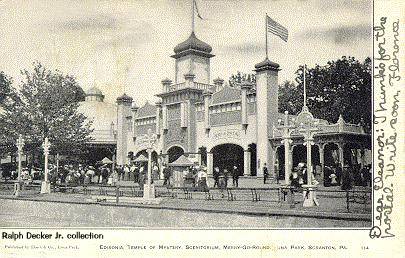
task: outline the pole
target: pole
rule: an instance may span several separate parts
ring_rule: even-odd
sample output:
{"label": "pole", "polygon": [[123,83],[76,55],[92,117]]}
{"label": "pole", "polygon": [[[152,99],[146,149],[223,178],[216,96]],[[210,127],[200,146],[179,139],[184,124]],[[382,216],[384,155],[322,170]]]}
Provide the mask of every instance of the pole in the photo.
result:
{"label": "pole", "polygon": [[152,154],[152,149],[148,149],[148,172],[147,183],[150,190],[151,183],[152,161],[152,157],[151,152]]}
{"label": "pole", "polygon": [[307,106],[306,101],[306,64],[304,64],[303,71],[303,75],[304,91],[304,104],[305,108]]}
{"label": "pole", "polygon": [[194,32],[195,28],[195,5],[194,7],[195,2],[194,1],[196,0],[191,0],[192,2],[191,7],[192,5],[192,33]]}
{"label": "pole", "polygon": [[45,138],[45,145],[46,147],[44,152],[45,156],[45,170],[44,168],[45,174],[44,181],[47,182],[48,182],[48,158],[49,152],[48,147],[49,143],[48,142],[48,138]]}
{"label": "pole", "polygon": [[311,151],[311,140],[309,139],[310,135],[310,132],[308,132],[308,138],[306,142],[307,146],[306,145],[307,149],[307,183],[308,185],[312,185],[311,179],[312,175],[312,168]]}
{"label": "pole", "polygon": [[268,36],[267,21],[267,14],[266,12],[265,23],[265,43],[266,55],[266,59],[268,59]]}
{"label": "pole", "polygon": [[21,134],[20,133],[18,140],[17,140],[18,158],[18,176],[17,183],[15,183],[14,190],[14,194],[15,196],[19,196],[20,195],[21,181],[22,159],[21,161],[24,144],[24,141]]}
{"label": "pole", "polygon": [[19,184],[21,180],[22,164],[22,147],[20,147],[18,151],[18,182]]}

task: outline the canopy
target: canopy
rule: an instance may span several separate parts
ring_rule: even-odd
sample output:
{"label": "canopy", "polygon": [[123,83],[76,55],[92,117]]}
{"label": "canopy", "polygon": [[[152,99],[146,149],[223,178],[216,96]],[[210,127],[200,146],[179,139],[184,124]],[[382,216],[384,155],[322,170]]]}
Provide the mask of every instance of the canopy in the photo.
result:
{"label": "canopy", "polygon": [[146,157],[144,156],[146,155],[141,154],[133,161],[138,162],[148,162],[148,158]]}
{"label": "canopy", "polygon": [[113,162],[109,159],[106,157],[102,159],[101,162],[103,164],[112,164]]}
{"label": "canopy", "polygon": [[183,155],[181,156],[175,161],[171,163],[169,163],[169,166],[190,166],[194,165],[194,162],[190,161],[188,158]]}

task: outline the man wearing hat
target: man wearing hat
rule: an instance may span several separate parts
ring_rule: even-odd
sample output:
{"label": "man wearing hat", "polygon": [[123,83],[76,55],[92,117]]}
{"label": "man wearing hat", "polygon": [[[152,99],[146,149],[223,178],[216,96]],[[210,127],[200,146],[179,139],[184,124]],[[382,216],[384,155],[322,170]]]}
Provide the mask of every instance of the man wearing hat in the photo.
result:
{"label": "man wearing hat", "polygon": [[341,189],[344,190],[348,190],[352,189],[353,177],[350,166],[347,164],[345,164],[343,168],[342,180]]}
{"label": "man wearing hat", "polygon": [[236,165],[234,165],[231,172],[233,181],[233,185],[234,187],[238,187],[238,183],[239,177],[240,176],[239,171]]}
{"label": "man wearing hat", "polygon": [[164,162],[162,165],[163,169],[163,173],[164,179],[163,185],[168,185],[168,186],[170,185],[170,181],[171,173],[170,169]]}

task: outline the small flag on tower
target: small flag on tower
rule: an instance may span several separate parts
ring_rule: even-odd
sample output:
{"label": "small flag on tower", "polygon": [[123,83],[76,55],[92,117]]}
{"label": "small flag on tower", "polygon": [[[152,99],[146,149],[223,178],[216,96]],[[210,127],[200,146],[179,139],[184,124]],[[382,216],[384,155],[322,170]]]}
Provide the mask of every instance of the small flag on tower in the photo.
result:
{"label": "small flag on tower", "polygon": [[283,41],[287,42],[288,38],[288,30],[284,27],[272,19],[266,14],[266,21],[267,31],[275,35],[280,37]]}

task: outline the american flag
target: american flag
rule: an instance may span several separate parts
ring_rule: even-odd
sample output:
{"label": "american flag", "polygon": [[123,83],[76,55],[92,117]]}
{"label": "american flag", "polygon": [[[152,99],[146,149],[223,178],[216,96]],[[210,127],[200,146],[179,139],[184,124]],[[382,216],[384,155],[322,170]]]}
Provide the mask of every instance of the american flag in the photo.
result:
{"label": "american flag", "polygon": [[278,36],[283,40],[286,42],[287,42],[288,38],[288,30],[284,27],[272,19],[267,15],[266,14],[267,31],[273,34]]}

